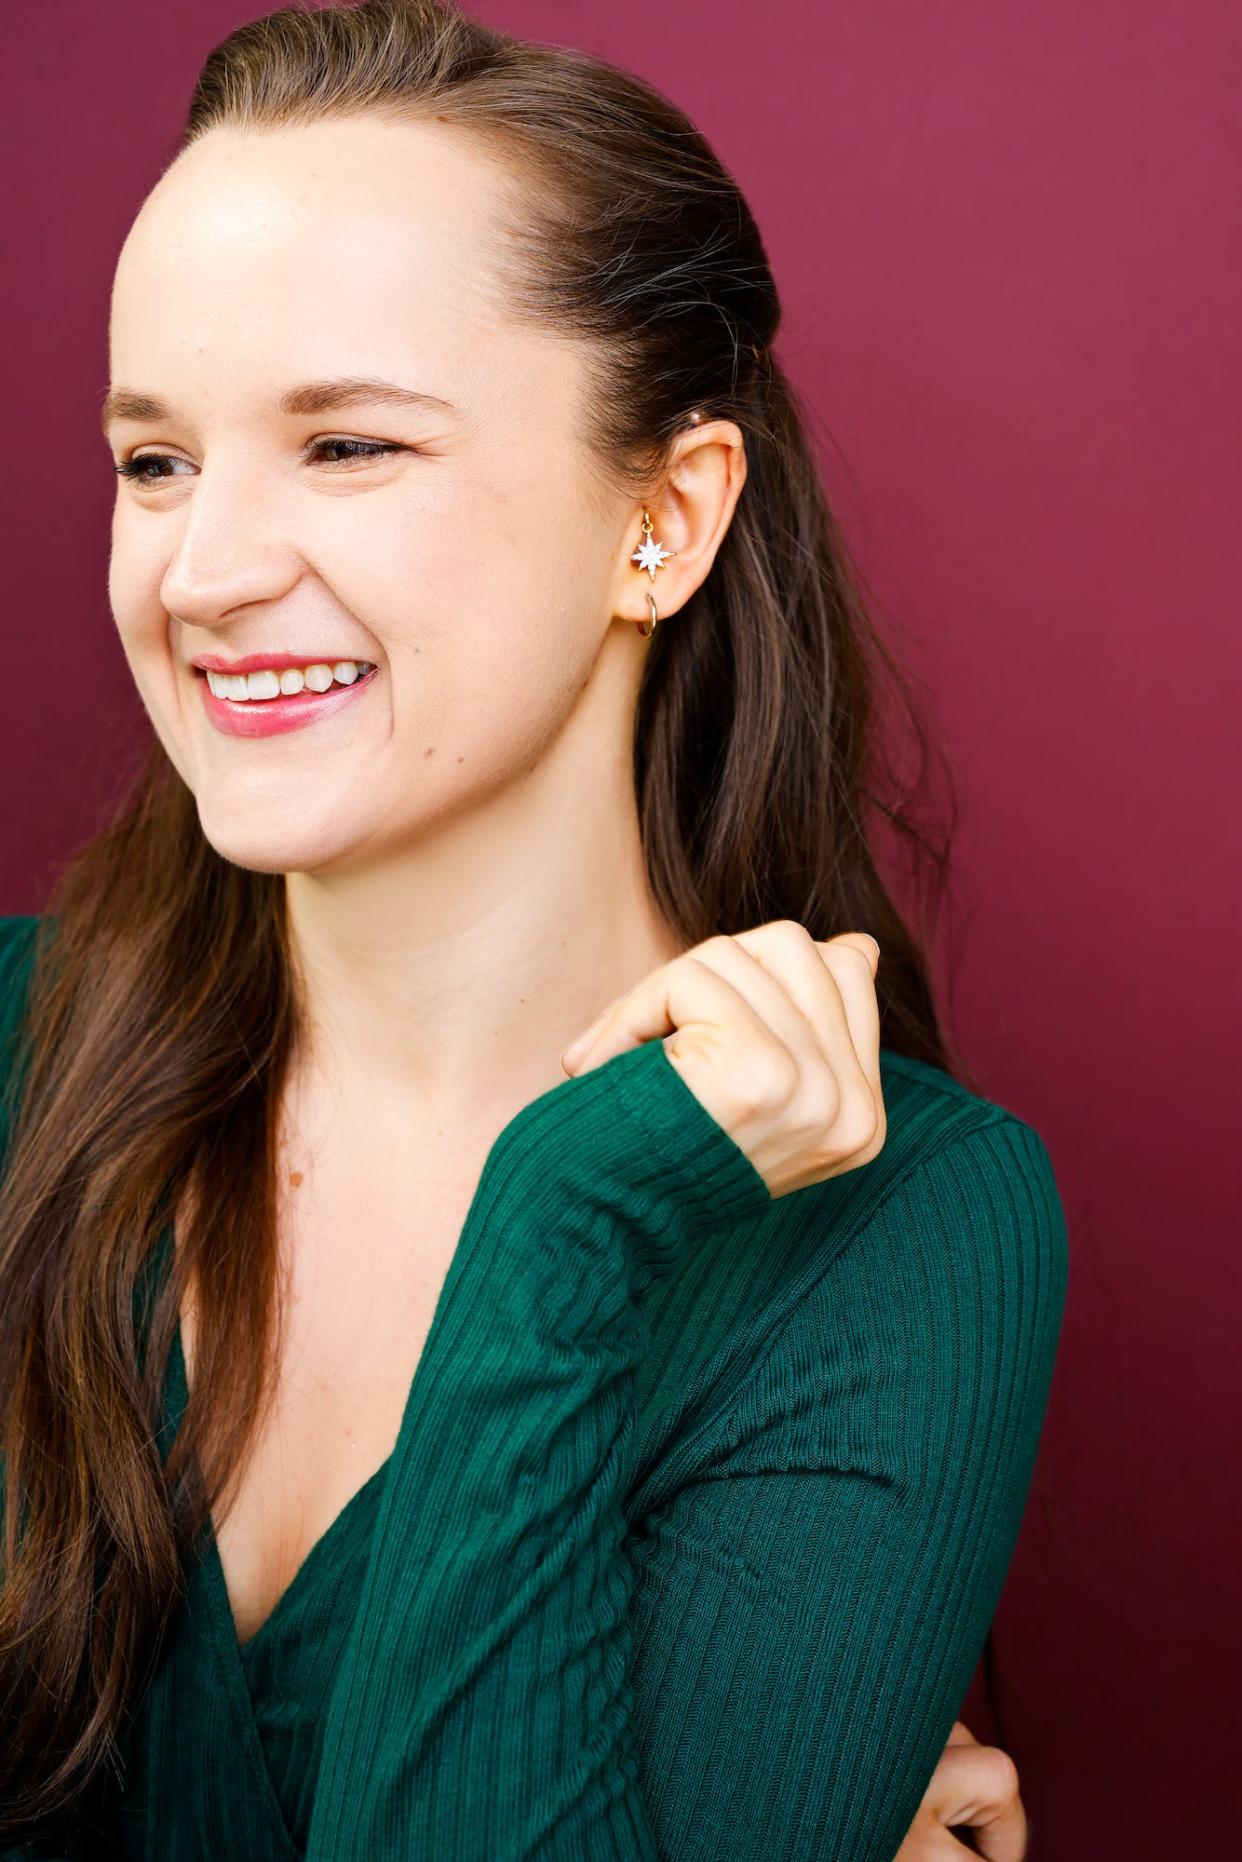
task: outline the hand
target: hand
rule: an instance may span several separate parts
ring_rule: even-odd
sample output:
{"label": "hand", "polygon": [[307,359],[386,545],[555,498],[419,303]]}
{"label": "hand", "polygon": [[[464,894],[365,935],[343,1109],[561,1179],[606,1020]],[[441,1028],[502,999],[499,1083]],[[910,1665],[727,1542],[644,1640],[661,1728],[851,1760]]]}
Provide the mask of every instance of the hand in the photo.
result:
{"label": "hand", "polygon": [[966,1827],[972,1832],[975,1852],[995,1862],[1022,1862],[1027,1852],[1028,1823],[1019,1793],[1017,1771],[1009,1755],[999,1748],[980,1745],[961,1721],[956,1722],[913,1822],[893,1862],[956,1862],[967,1847],[950,1833],[950,1826]]}
{"label": "hand", "polygon": [[869,934],[849,932],[819,943],[793,920],[777,920],[735,935],[715,935],[653,971],[611,1004],[561,1056],[566,1073],[581,1074],[648,1040],[663,1038],[668,1057],[704,1107],[746,1155],[774,1197],[860,1167],[880,1153],[887,1135],[879,1066],[880,1026],[874,983],[880,947]]}

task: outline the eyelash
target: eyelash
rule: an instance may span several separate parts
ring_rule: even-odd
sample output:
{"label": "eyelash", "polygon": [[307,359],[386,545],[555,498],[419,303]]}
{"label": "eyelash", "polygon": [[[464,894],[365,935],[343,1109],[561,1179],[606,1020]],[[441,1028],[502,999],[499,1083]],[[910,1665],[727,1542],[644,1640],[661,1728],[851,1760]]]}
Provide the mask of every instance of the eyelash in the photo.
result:
{"label": "eyelash", "polygon": [[[372,458],[409,449],[397,443],[367,442],[350,439],[326,439],[309,443],[311,452],[329,448],[357,448],[362,450],[351,453],[346,460],[326,461],[331,469],[348,469],[349,459]],[[158,453],[143,453],[128,459],[114,466],[114,471],[122,477],[138,484],[154,485],[176,474],[159,474],[151,478],[144,475],[144,469],[155,462],[175,460],[175,456]]]}

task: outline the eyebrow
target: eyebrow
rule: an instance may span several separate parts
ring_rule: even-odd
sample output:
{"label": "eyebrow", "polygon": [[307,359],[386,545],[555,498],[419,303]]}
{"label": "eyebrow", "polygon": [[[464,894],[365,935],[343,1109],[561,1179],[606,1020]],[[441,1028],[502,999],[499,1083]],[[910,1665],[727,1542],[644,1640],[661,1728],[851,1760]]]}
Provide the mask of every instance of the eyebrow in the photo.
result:
{"label": "eyebrow", "polygon": [[[459,414],[461,410],[447,400],[380,378],[350,376],[309,382],[289,388],[279,399],[275,411],[286,416],[317,414],[347,408],[360,403],[381,403],[394,406]],[[101,408],[101,426],[105,434],[113,422],[124,419],[157,421],[174,419],[173,409],[153,395],[117,386],[108,392]]]}

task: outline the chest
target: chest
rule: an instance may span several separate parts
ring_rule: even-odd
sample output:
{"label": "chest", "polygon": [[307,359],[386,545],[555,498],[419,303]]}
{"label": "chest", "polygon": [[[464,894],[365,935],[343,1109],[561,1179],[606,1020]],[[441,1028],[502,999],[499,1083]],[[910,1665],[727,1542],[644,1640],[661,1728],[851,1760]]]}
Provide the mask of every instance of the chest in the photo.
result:
{"label": "chest", "polygon": [[[477,1173],[467,1170],[436,1186],[422,1182],[416,1195],[359,1201],[356,1175],[348,1200],[334,1194],[322,1174],[313,1194],[289,1197],[280,1222],[283,1336],[272,1397],[239,1476],[226,1516],[213,1518],[213,1529],[238,1640],[245,1644],[270,1616],[307,1555],[394,1448],[409,1393],[470,1202]],[[188,1306],[180,1317],[187,1382],[193,1388],[194,1310]]]}

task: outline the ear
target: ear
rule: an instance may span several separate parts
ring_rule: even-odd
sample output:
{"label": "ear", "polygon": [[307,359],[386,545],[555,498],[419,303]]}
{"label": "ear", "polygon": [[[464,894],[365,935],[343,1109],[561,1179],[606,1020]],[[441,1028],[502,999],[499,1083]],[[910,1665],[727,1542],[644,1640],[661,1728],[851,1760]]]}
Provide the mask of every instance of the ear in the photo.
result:
{"label": "ear", "polygon": [[[692,416],[692,425],[674,437],[660,490],[634,509],[622,543],[614,614],[629,621],[650,621],[647,593],[651,592],[661,621],[682,607],[706,579],[730,523],[746,476],[746,457],[742,429],[733,421]],[[643,509],[649,510],[653,526],[651,541],[672,552],[651,575],[629,559],[644,539],[641,528]]]}

